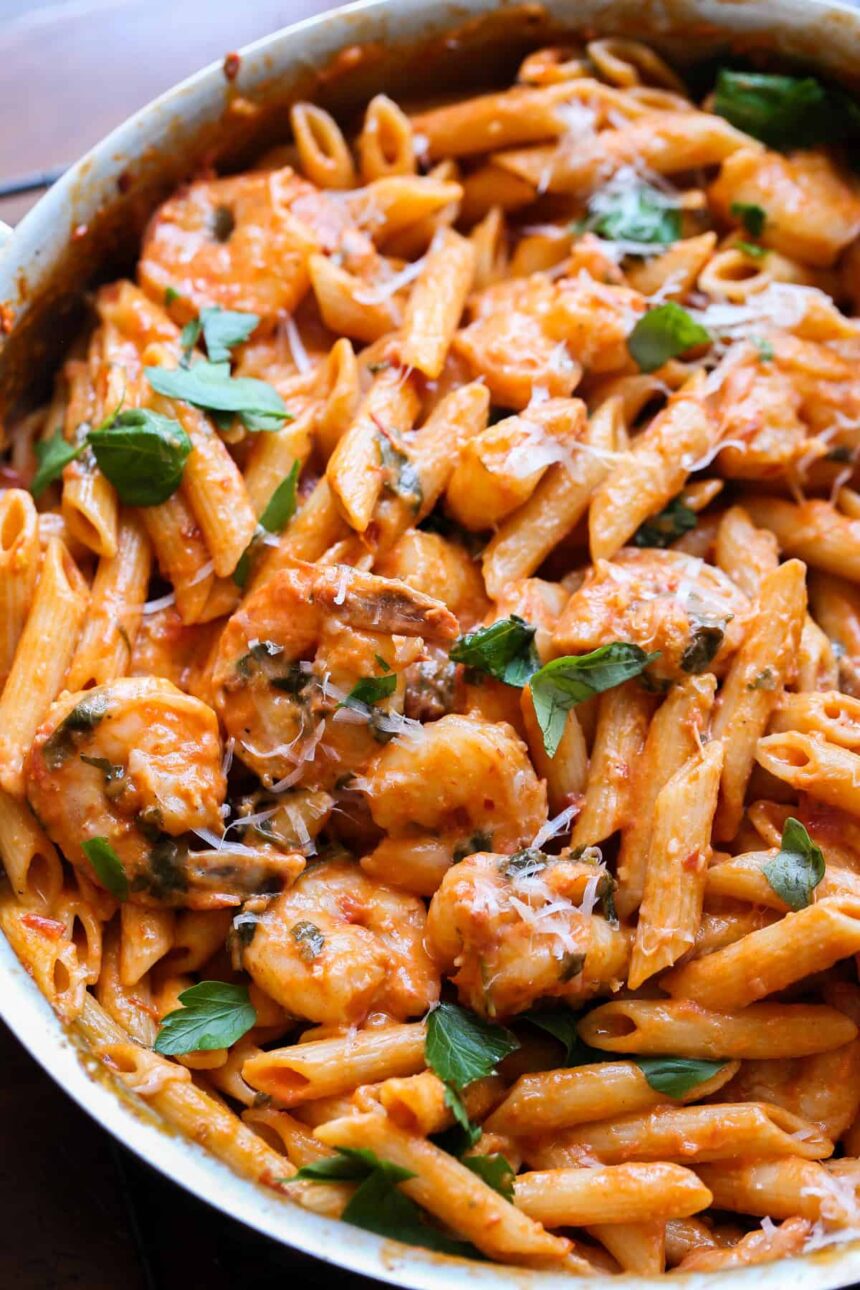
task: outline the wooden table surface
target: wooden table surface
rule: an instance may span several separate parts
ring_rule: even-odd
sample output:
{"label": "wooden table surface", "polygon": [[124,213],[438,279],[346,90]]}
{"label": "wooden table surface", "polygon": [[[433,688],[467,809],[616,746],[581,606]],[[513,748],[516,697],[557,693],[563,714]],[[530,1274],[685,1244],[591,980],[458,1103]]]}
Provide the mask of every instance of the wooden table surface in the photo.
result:
{"label": "wooden table surface", "polygon": [[[286,1250],[203,1205],[141,1163],[93,1123],[39,1068],[0,1022],[0,1288],[22,1290],[228,1290],[240,1285],[251,1290],[279,1290],[293,1278],[311,1289],[363,1290],[374,1283]],[[51,0],[0,0],[0,162],[0,184],[69,164],[137,108],[191,72],[268,32],[333,6],[325,0]],[[14,224],[40,195],[36,192],[0,199],[0,219]]]}

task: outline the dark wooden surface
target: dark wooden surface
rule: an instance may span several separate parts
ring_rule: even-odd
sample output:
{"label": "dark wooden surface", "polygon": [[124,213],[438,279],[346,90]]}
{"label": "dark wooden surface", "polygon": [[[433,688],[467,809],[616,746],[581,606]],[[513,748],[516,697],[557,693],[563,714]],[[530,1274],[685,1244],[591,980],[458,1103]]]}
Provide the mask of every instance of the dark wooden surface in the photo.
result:
{"label": "dark wooden surface", "polygon": [[[234,1290],[280,1290],[286,1285],[355,1290],[371,1287],[371,1282],[278,1247],[192,1198],[118,1146],[42,1072],[0,1022],[0,1290]],[[332,6],[325,0],[61,0],[0,0],[0,173],[0,183],[70,163],[138,107],[199,67],[270,31]],[[40,193],[0,199],[0,219],[16,223]]]}

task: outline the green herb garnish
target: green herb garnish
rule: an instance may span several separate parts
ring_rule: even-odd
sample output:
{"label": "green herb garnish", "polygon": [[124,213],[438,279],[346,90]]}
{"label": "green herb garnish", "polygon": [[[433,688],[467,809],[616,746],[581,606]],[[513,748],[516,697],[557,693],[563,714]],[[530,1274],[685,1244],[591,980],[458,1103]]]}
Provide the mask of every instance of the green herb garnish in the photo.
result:
{"label": "green herb garnish", "polygon": [[771,888],[790,909],[797,911],[812,903],[814,891],[825,875],[825,860],[821,848],[812,841],[806,828],[795,817],[788,817],[784,824],[779,853],[763,867],[763,872]]}
{"label": "green herb garnish", "polygon": [[582,656],[565,656],[552,660],[535,673],[530,682],[531,694],[537,720],[542,733],[545,750],[550,757],[555,755],[563,733],[567,714],[573,707],[591,697],[639,675],[652,662],[660,656],[659,652],[649,653],[633,643],[613,642]]}
{"label": "green herb garnish", "polygon": [[183,1006],[163,1018],[154,1046],[155,1051],[167,1055],[173,1055],[228,1048],[249,1031],[256,1023],[256,1012],[250,1001],[247,986],[217,981],[203,981],[185,990],[178,997]]}
{"label": "green herb garnish", "polygon": [[656,370],[669,360],[685,353],[692,348],[710,343],[711,338],[707,330],[693,319],[687,311],[673,301],[668,301],[650,310],[639,319],[627,338],[627,348],[642,372],[648,373]]}

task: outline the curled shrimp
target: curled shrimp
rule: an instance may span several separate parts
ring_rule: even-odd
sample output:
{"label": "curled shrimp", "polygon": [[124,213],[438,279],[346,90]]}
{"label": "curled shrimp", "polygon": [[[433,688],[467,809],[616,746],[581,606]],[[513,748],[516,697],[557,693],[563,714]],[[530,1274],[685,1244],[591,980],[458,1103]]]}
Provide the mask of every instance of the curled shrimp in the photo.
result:
{"label": "curled shrimp", "polygon": [[463,854],[491,846],[501,852],[513,852],[534,836],[547,817],[546,785],[537,778],[523,743],[508,723],[487,721],[477,716],[451,714],[422,727],[407,741],[389,744],[379,752],[367,770],[362,784],[374,821],[389,835],[365,862],[366,871],[381,875],[390,861],[395,869],[410,852],[427,864],[429,847],[442,871]]}
{"label": "curled shrimp", "polygon": [[[401,717],[405,668],[421,656],[424,640],[451,640],[457,635],[457,620],[442,604],[398,581],[367,574],[345,566],[318,566],[297,562],[262,584],[229,620],[221,639],[213,673],[216,705],[229,735],[236,739],[236,754],[258,775],[266,787],[278,790],[295,785],[329,789],[346,773],[362,769],[383,740],[408,723]],[[349,699],[355,684],[370,681],[364,699]]]}
{"label": "curled shrimp", "polygon": [[616,990],[623,983],[629,951],[627,934],[591,910],[599,898],[609,892],[612,882],[601,864],[549,856],[530,848],[511,856],[488,853],[473,854],[448,871],[430,904],[427,925],[427,947],[446,974],[451,974],[463,1002],[482,1015],[512,1015],[528,1007],[538,998],[561,998],[573,1003],[600,991]]}
{"label": "curled shrimp", "polygon": [[139,265],[140,284],[151,298],[161,303],[170,289],[169,312],[180,324],[191,320],[202,306],[215,304],[258,314],[265,325],[274,325],[280,313],[292,314],[310,285],[308,262],[312,252],[336,247],[350,223],[346,211],[302,179],[289,167],[269,172],[253,172],[191,183],[174,194],[157,209],[148,228]]}
{"label": "curled shrimp", "polygon": [[290,881],[304,865],[303,858],[239,846],[194,853],[188,849],[190,831],[221,831],[226,784],[216,715],[205,703],[183,693],[165,679],[153,678],[122,678],[90,690],[62,695],[52,706],[36,736],[24,767],[27,799],[47,833],[76,867],[102,887],[112,884],[96,871],[82,844],[96,838],[105,839],[123,872],[113,875],[113,888],[124,878],[131,900],[141,904],[207,908],[240,903],[245,896]]}
{"label": "curled shrimp", "polygon": [[273,899],[260,913],[244,912],[235,922],[242,966],[259,986],[293,1015],[336,1027],[363,1023],[371,1010],[399,1020],[423,1014],[439,998],[439,975],[424,946],[426,914],[422,900],[368,879],[353,863],[329,862],[312,867],[289,891]]}

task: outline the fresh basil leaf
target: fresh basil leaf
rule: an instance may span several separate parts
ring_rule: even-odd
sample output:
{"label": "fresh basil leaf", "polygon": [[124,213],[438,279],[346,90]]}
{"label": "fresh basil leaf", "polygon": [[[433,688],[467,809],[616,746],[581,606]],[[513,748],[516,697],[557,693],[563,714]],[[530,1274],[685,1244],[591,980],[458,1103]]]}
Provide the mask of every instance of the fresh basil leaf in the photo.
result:
{"label": "fresh basil leaf", "polygon": [[731,215],[739,221],[750,236],[756,238],[761,237],[766,221],[766,212],[760,205],[735,201],[731,203],[730,210]]}
{"label": "fresh basil leaf", "polygon": [[711,1078],[726,1065],[725,1061],[698,1060],[669,1056],[647,1057],[634,1056],[630,1058],[640,1067],[650,1087],[673,1098],[680,1098],[697,1085]]}
{"label": "fresh basil leaf", "polygon": [[378,677],[365,677],[356,682],[345,699],[337,707],[353,707],[357,705],[370,706],[394,693],[397,682],[397,676],[394,672]]}
{"label": "fresh basil leaf", "polygon": [[514,1201],[514,1170],[506,1158],[498,1153],[487,1155],[462,1156],[461,1163],[507,1200]]}
{"label": "fresh basil leaf", "polygon": [[227,412],[239,414],[247,428],[268,431],[280,429],[285,420],[291,419],[279,393],[268,383],[252,378],[235,378],[231,376],[229,362],[215,363],[201,359],[188,368],[169,369],[158,367],[146,367],[144,371],[152,388],[164,396],[184,401],[211,412]]}
{"label": "fresh basil leaf", "polygon": [[515,1021],[524,1021],[542,1030],[558,1041],[564,1048],[566,1058],[574,1049],[579,1041],[577,1031],[577,1016],[566,1007],[556,1007],[558,1008],[532,1009],[517,1016]]}
{"label": "fresh basil leaf", "polygon": [[310,921],[303,920],[291,926],[290,933],[297,946],[299,957],[305,962],[309,963],[314,961],[323,950],[325,943],[325,937],[318,927]]}
{"label": "fresh basil leaf", "polygon": [[504,1027],[482,1019],[459,1005],[443,1002],[428,1015],[425,1045],[425,1057],[428,1065],[445,1084],[459,1090],[477,1080],[493,1073],[499,1061],[519,1047],[519,1041]]}
{"label": "fresh basil leaf", "polygon": [[836,124],[834,102],[823,85],[816,78],[731,70],[723,67],[718,73],[712,110],[737,128],[775,148],[796,149],[833,141],[840,137],[840,132],[830,133]]}
{"label": "fresh basil leaf", "polygon": [[267,532],[280,533],[296,512],[297,501],[297,485],[301,462],[295,460],[288,474],[275,489],[260,517],[260,524]]}
{"label": "fresh basil leaf", "polygon": [[547,754],[551,757],[555,755],[563,732],[567,713],[570,709],[594,695],[614,687],[638,675],[659,656],[659,652],[647,653],[637,645],[624,642],[613,642],[581,656],[566,656],[555,659],[546,664],[531,678],[530,685],[533,704]]}
{"label": "fresh basil leaf", "polygon": [[592,196],[588,204],[588,215],[579,227],[582,231],[591,231],[609,240],[667,245],[678,240],[681,234],[681,213],[674,201],[658,189],[644,182],[633,188],[609,183],[605,189],[599,190]]}
{"label": "fresh basil leaf", "polygon": [[34,446],[38,467],[30,485],[30,491],[33,497],[38,499],[49,485],[61,477],[65,466],[80,456],[87,444],[83,443],[76,446],[65,439],[61,428],[57,427],[52,438],[36,442]]}
{"label": "fresh basil leaf", "polygon": [[680,495],[672,499],[662,511],[643,522],[632,538],[632,544],[641,548],[665,548],[685,533],[695,528],[697,523],[697,513],[682,502]]}
{"label": "fresh basil leaf", "polygon": [[129,893],[129,882],[120,860],[107,838],[99,836],[87,840],[82,843],[82,849],[93,868],[101,884],[105,888],[120,901],[126,900]]}
{"label": "fresh basil leaf", "polygon": [[203,981],[185,990],[178,996],[183,1007],[168,1014],[162,1021],[154,1046],[155,1051],[165,1055],[175,1055],[230,1047],[256,1024],[256,1012],[250,1001],[247,986],[216,981]]}
{"label": "fresh basil leaf", "polygon": [[628,350],[642,372],[650,373],[661,367],[670,359],[683,354],[693,347],[711,343],[711,338],[707,330],[693,319],[686,310],[673,301],[668,301],[650,310],[639,319],[628,336],[627,343]]}
{"label": "fresh basil leaf", "polygon": [[767,253],[767,248],[757,244],[751,243],[745,240],[739,240],[734,244],[738,250],[749,257],[756,259],[762,259]]}
{"label": "fresh basil leaf", "polygon": [[717,654],[724,639],[724,628],[716,625],[707,625],[701,624],[694,629],[689,642],[682,654],[679,663],[681,670],[690,674],[698,674],[706,670]]}
{"label": "fresh basil leaf", "polygon": [[204,307],[200,312],[199,323],[201,327],[210,363],[218,363],[229,361],[231,349],[247,340],[259,324],[260,318],[255,314],[223,309],[219,306]]}
{"label": "fresh basil leaf", "polygon": [[186,367],[189,365],[191,354],[199,338],[201,331],[201,324],[199,319],[195,319],[185,324],[180,333],[180,344],[183,351],[182,366]]}
{"label": "fresh basil leaf", "polygon": [[369,1148],[359,1148],[339,1147],[336,1155],[318,1160],[301,1167],[294,1176],[297,1180],[331,1181],[354,1180],[363,1180],[378,1170],[391,1183],[405,1181],[416,1176],[413,1172],[381,1158]]}
{"label": "fresh basil leaf", "polygon": [[466,1257],[476,1257],[476,1251],[472,1245],[447,1236],[429,1224],[416,1204],[399,1190],[381,1170],[375,1169],[356,1191],[341,1215],[343,1221],[381,1236],[438,1252]]}
{"label": "fresh basil leaf", "polygon": [[129,505],[146,507],[160,504],[174,494],[180,485],[186,461],[192,449],[191,439],[178,422],[145,409],[132,409],[117,414],[107,427],[90,432],[87,437],[101,471],[115,488],[122,502]]}
{"label": "fresh basil leaf", "polygon": [[787,817],[783,829],[780,849],[776,857],[763,866],[763,871],[771,888],[792,910],[797,911],[807,906],[812,902],[814,890],[825,875],[825,861],[821,848],[813,842],[803,824],[794,817]]}
{"label": "fresh basil leaf", "polygon": [[455,642],[449,656],[453,662],[461,663],[473,670],[488,674],[509,685],[521,688],[540,665],[533,643],[536,628],[515,614],[462,636]]}

